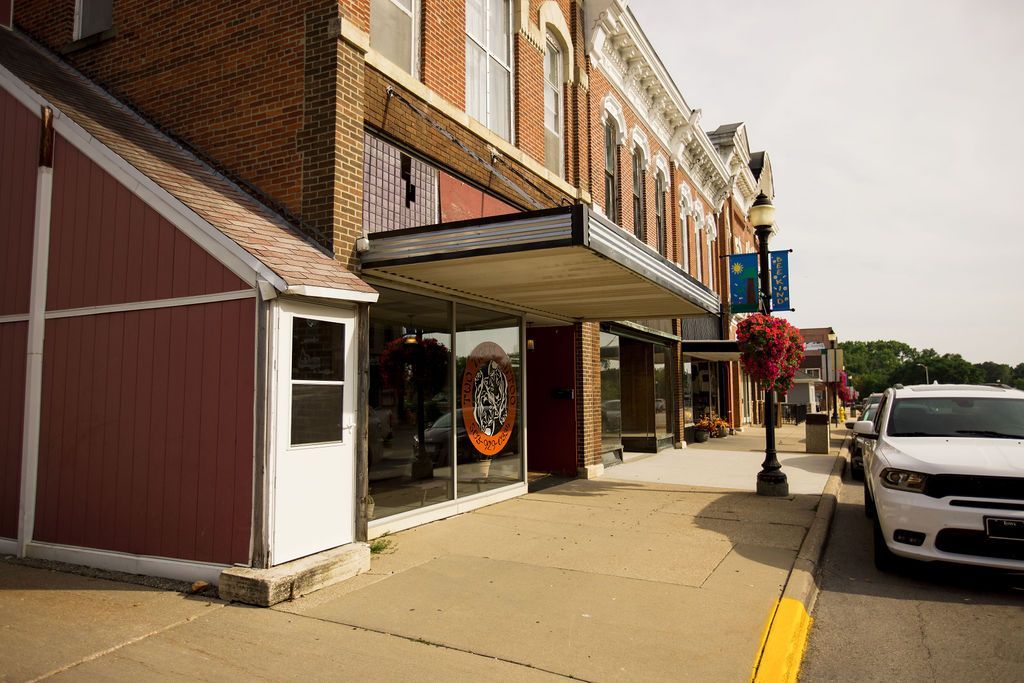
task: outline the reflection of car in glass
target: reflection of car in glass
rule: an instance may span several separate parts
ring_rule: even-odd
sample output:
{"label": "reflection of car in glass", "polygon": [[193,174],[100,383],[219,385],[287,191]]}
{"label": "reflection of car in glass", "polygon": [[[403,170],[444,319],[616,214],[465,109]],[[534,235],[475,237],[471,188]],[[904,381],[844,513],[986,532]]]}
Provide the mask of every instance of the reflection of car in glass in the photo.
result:
{"label": "reflection of car in glass", "polygon": [[603,430],[617,430],[621,428],[621,402],[617,399],[603,401],[601,409]]}
{"label": "reflection of car in glass", "polygon": [[660,413],[661,412],[665,412],[667,405],[665,399],[661,398],[655,398],[655,411]]}
{"label": "reflection of car in glass", "polygon": [[[863,478],[863,456],[866,439],[861,435],[855,434],[853,439],[849,448],[851,460],[851,476],[855,479],[859,479]],[[865,421],[873,421],[878,404],[874,403],[865,410],[858,420]],[[848,429],[853,429],[857,420],[847,420],[846,425]]]}
{"label": "reflection of car in glass", "polygon": [[[452,412],[443,414],[424,431],[424,448],[435,466],[444,466],[449,464]],[[464,452],[471,447],[464,424],[460,419],[456,435],[459,442],[459,452]],[[413,451],[415,456],[419,447],[418,436],[413,436]]]}
{"label": "reflection of car in glass", "polygon": [[393,419],[392,412],[388,409],[370,407],[368,414],[368,456],[369,464],[373,465],[380,461],[383,456],[385,442],[393,438]]}
{"label": "reflection of car in glass", "polygon": [[894,568],[898,556],[922,560],[937,560],[1024,571],[1024,392],[1002,387],[951,385],[922,385],[887,389],[873,421],[856,421],[854,431],[869,440],[864,452],[866,514],[874,519],[874,548],[876,565],[881,569]]}

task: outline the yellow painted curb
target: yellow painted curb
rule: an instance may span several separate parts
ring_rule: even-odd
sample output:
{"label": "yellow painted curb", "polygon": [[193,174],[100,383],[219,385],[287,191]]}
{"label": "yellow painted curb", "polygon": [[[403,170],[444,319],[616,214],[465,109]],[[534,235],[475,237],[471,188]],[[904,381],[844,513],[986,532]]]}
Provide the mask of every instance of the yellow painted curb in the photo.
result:
{"label": "yellow painted curb", "polygon": [[802,602],[791,598],[782,598],[777,604],[752,677],[754,683],[775,683],[796,681],[806,644],[812,620]]}

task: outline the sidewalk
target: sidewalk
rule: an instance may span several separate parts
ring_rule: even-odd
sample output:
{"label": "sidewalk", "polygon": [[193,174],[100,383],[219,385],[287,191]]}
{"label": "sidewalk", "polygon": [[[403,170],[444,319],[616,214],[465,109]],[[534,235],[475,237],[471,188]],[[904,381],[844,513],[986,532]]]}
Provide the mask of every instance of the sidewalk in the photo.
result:
{"label": "sidewalk", "polygon": [[[749,681],[762,637],[814,515],[821,493],[798,493],[783,499],[760,498],[746,490],[726,490],[677,481],[693,470],[693,479],[708,483],[715,468],[685,465],[716,457],[751,489],[761,460],[753,432],[650,457],[610,469],[603,479],[574,481],[389,537],[391,549],[374,557],[370,573],[271,609],[251,608],[134,585],[0,562],[0,668],[5,680],[26,680],[48,675],[97,679],[214,679],[523,680],[552,680],[569,676],[587,680]],[[792,453],[792,469],[818,470]],[[780,442],[793,451],[798,445],[780,433]]]}

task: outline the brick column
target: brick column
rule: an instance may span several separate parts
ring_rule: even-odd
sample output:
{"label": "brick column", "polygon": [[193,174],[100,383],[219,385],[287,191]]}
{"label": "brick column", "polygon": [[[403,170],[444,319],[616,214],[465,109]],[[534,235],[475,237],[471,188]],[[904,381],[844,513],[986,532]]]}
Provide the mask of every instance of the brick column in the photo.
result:
{"label": "brick column", "polygon": [[598,323],[577,323],[575,333],[577,436],[577,461],[579,476],[590,479],[599,476],[603,473],[601,453],[601,395],[600,372],[600,327]]}

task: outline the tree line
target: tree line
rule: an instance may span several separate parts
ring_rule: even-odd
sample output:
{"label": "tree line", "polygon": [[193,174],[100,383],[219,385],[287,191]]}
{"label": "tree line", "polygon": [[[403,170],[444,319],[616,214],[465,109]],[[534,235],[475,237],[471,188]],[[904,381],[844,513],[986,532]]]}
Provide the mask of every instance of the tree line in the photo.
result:
{"label": "tree line", "polygon": [[975,384],[998,383],[1024,390],[1024,362],[1015,366],[988,361],[980,363],[971,363],[958,354],[938,354],[933,348],[919,350],[905,343],[891,340],[849,341],[839,344],[844,352],[845,369],[851,377],[854,388],[864,397],[875,392],[880,392],[896,383],[905,385],[926,383],[925,365],[930,382]]}

